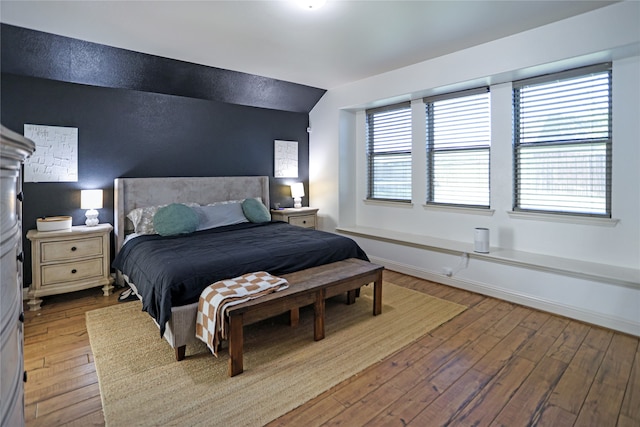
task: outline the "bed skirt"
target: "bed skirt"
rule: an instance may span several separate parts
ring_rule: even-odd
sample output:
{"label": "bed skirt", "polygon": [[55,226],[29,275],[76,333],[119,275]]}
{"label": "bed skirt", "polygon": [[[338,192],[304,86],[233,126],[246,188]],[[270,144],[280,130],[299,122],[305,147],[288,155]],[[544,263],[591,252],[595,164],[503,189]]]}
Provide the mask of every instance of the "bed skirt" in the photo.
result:
{"label": "bed skirt", "polygon": [[[190,344],[198,342],[196,335],[196,320],[198,308],[198,302],[182,306],[172,307],[171,312],[171,318],[166,323],[165,331],[162,337],[175,349]],[[121,273],[122,277],[131,288],[140,300],[141,298],[134,283],[131,283],[128,277]],[[151,318],[158,327],[158,323],[152,318]]]}

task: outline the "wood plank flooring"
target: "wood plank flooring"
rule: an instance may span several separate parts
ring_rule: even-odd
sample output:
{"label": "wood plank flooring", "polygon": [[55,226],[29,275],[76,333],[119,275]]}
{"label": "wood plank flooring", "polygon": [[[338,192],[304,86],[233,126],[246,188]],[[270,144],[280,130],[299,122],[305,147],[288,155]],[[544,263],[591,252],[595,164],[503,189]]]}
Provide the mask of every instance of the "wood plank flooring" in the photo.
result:
{"label": "wood plank flooring", "polygon": [[[384,280],[468,306],[466,311],[408,346],[269,424],[269,426],[491,426],[640,426],[640,350],[638,338],[491,298],[386,270]],[[98,288],[64,295],[46,297],[41,312],[28,312],[25,304],[25,365],[29,375],[25,390],[27,426],[104,426],[99,389],[83,315],[87,311],[117,303],[118,292],[105,298]]]}

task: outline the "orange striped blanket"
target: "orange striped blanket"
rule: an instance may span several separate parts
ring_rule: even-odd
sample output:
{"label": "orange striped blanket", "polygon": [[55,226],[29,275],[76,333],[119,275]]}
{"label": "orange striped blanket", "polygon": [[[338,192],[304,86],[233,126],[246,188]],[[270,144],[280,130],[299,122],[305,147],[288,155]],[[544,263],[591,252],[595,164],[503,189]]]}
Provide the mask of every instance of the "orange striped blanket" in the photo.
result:
{"label": "orange striped blanket", "polygon": [[221,341],[227,339],[226,323],[224,317],[227,308],[267,294],[288,288],[288,283],[285,279],[273,276],[266,272],[261,271],[243,275],[235,278],[216,282],[206,288],[202,293],[199,300],[196,324],[196,337],[205,342],[217,358],[217,350]]}

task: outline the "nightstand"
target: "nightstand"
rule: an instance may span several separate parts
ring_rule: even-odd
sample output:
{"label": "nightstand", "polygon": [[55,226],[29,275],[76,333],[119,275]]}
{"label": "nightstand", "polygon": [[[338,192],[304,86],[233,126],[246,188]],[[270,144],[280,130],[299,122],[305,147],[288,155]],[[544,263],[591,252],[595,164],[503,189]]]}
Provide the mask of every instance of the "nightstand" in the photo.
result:
{"label": "nightstand", "polygon": [[271,218],[275,221],[283,221],[301,227],[315,229],[317,226],[317,213],[318,209],[316,208],[302,207],[304,208],[299,208],[271,209]]}
{"label": "nightstand", "polygon": [[38,297],[53,295],[101,286],[104,295],[108,296],[113,288],[113,279],[110,274],[110,234],[113,228],[111,224],[103,223],[96,226],[74,226],[66,230],[41,232],[37,230],[29,230],[26,237],[31,241],[32,251],[32,283],[28,292],[30,311],[39,310],[42,300]]}

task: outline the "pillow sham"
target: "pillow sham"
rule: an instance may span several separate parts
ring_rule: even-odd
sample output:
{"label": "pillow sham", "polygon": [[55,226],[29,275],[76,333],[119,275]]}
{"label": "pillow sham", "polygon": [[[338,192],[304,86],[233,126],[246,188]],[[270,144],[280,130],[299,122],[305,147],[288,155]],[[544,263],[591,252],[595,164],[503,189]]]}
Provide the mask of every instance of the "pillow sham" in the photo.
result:
{"label": "pillow sham", "polygon": [[213,206],[231,204],[237,203],[241,203],[245,200],[243,199],[239,199],[237,200],[230,200],[220,201],[209,203],[205,206]]}
{"label": "pillow sham", "polygon": [[162,236],[171,236],[191,233],[197,230],[199,220],[198,215],[192,208],[183,204],[173,203],[172,204],[159,208],[153,218],[153,225],[157,233]]}
{"label": "pillow sham", "polygon": [[246,199],[242,204],[242,209],[247,219],[251,222],[256,223],[260,223],[267,222],[271,221],[271,217],[269,212],[265,205],[260,201],[256,199]]}
{"label": "pillow sham", "polygon": [[[154,216],[160,208],[167,206],[167,204],[162,205],[143,207],[134,209],[127,214],[127,216],[131,221],[134,227],[134,232],[137,234],[157,234],[153,224],[153,218]],[[183,204],[189,207],[199,206],[198,203],[188,202]]]}
{"label": "pillow sham", "polygon": [[234,203],[230,203],[193,207],[199,219],[198,231],[229,225],[243,223],[248,221],[243,212],[241,202],[236,202]]}

